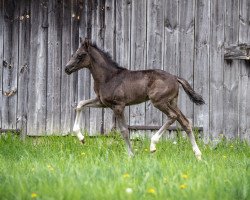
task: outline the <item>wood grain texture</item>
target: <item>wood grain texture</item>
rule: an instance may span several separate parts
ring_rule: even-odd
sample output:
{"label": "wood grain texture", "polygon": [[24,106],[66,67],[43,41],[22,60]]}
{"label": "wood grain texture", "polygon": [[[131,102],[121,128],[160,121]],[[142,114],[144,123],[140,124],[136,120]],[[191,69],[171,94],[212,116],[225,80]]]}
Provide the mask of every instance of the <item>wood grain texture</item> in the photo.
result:
{"label": "wood grain texture", "polygon": [[210,1],[204,0],[197,0],[196,3],[196,9],[195,32],[195,47],[196,45],[194,60],[194,90],[198,93],[202,95],[204,100],[205,100],[206,104],[201,106],[194,106],[194,126],[204,126],[204,134],[205,138],[209,138],[209,53],[210,31]]}
{"label": "wood grain texture", "polygon": [[[193,77],[194,79],[194,56],[195,48],[194,44],[195,24],[195,1],[191,0],[192,1],[179,1],[179,50],[179,66],[178,75],[183,78],[187,80],[192,87],[194,83]],[[190,100],[188,96],[185,92],[182,87],[180,87],[179,100],[178,106],[186,117],[193,121],[194,105]]]}
{"label": "wood grain texture", "polygon": [[[15,98],[14,96],[10,97],[6,96],[6,93],[10,92],[10,91],[15,89],[16,83],[15,85],[15,80],[16,74],[15,76],[16,69],[14,68],[14,64],[16,68],[16,63],[12,63],[14,62],[13,57],[13,53],[16,52],[15,44],[13,44],[17,38],[13,39],[11,38],[16,34],[12,32],[17,22],[14,21],[15,16],[13,15],[18,13],[16,13],[16,8],[14,2],[10,0],[6,0],[5,2],[4,0],[4,24],[3,22],[4,30],[4,37],[3,44],[4,50],[3,54],[4,56],[3,60],[4,60],[2,71],[2,90],[3,94],[2,99],[2,128],[15,128],[15,121],[17,120],[11,121],[14,118],[13,113],[14,115],[16,105],[11,105],[11,104]],[[14,48],[13,50],[12,52],[12,48]]]}
{"label": "wood grain texture", "polygon": [[[4,55],[4,45],[3,47],[4,41],[4,1],[0,1],[0,105],[3,105],[3,92],[2,87],[3,81],[2,83],[3,77],[3,72],[2,74],[3,69]],[[3,106],[1,106],[0,109],[0,127],[2,127],[2,114]]]}
{"label": "wood grain texture", "polygon": [[[235,59],[242,60],[250,60],[250,43],[240,43],[240,41],[239,40],[239,44],[234,46],[230,46],[225,48],[224,59],[227,60],[231,60]],[[244,38],[244,31],[243,33],[242,32]],[[250,41],[245,41],[248,42]],[[241,34],[240,32],[239,34]]]}
{"label": "wood grain texture", "polygon": [[224,8],[225,5],[223,1],[211,0],[211,25],[210,58],[209,62],[210,62],[210,100],[210,138],[213,139],[219,138],[219,134],[223,133],[223,104],[224,104],[223,97],[223,77],[224,69],[223,71],[224,60],[223,56],[224,34],[224,12],[220,11],[225,9]]}
{"label": "wood grain texture", "polygon": [[71,86],[73,82],[73,76],[68,76],[64,71],[64,69],[68,61],[70,60],[71,56],[71,28],[70,30],[71,24],[71,1],[67,0],[64,0],[63,2],[62,15],[62,19],[63,23],[62,28],[62,64],[61,85],[61,133],[63,134],[67,134],[71,129],[71,118],[73,110],[71,96],[71,90],[72,90]]}
{"label": "wood grain texture", "polygon": [[60,132],[61,104],[61,75],[62,71],[61,69],[62,65],[61,60],[62,62],[62,45],[61,47],[62,39],[62,2],[55,0],[50,0],[48,6],[49,11],[48,18],[48,59],[47,82],[47,113],[46,130],[47,134],[58,133]]}
{"label": "wood grain texture", "polygon": [[19,24],[20,28],[19,33],[19,56],[18,77],[18,88],[17,93],[18,97],[17,102],[17,128],[21,130],[22,130],[22,137],[26,137],[25,136],[27,132],[27,126],[28,104],[28,88],[29,66],[30,44],[30,0],[21,0],[20,5],[20,20]]}
{"label": "wood grain texture", "polygon": [[[246,140],[250,142],[250,62],[243,61],[239,61],[240,78],[239,85],[239,135],[241,139]],[[242,0],[241,2],[240,0],[239,13],[240,18],[239,27],[239,43],[250,43],[250,24],[249,26],[250,18],[250,1],[246,0]]]}
{"label": "wood grain texture", "polygon": [[16,129],[17,117],[17,101],[18,77],[17,77],[19,62],[19,23],[20,9],[20,5],[16,2],[14,0],[14,20],[12,23],[12,34],[11,38],[12,42],[11,51],[12,52],[11,57],[11,67],[9,75],[9,91],[15,91],[13,96],[7,97],[9,100],[9,106],[8,110],[9,114],[9,126],[14,129]]}
{"label": "wood grain texture", "polygon": [[31,22],[30,49],[29,69],[28,98],[28,113],[27,130],[29,135],[40,135],[45,134],[46,128],[46,123],[47,87],[47,67],[48,57],[47,53],[48,43],[48,2],[40,0],[39,3],[31,1],[31,11],[30,18]]}
{"label": "wood grain texture", "polygon": [[[224,79],[223,77],[224,85],[224,93],[223,97],[224,105],[224,112],[223,116],[224,124],[224,132],[226,137],[229,138],[237,137],[238,133],[239,115],[239,94],[238,96],[239,88],[239,68],[238,61],[233,61],[231,62],[225,62],[224,67]],[[228,0],[225,4],[225,29],[224,27],[225,39],[224,37],[225,46],[236,45],[238,44],[239,36],[238,32],[239,30],[239,0]]]}

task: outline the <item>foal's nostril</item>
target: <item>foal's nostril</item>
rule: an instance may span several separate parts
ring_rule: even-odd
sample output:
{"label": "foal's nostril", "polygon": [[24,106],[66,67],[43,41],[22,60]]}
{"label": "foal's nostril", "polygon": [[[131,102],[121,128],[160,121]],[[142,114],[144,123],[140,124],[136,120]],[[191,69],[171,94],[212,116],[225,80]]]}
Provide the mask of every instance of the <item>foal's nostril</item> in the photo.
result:
{"label": "foal's nostril", "polygon": [[65,73],[70,74],[70,70],[66,67],[65,69]]}

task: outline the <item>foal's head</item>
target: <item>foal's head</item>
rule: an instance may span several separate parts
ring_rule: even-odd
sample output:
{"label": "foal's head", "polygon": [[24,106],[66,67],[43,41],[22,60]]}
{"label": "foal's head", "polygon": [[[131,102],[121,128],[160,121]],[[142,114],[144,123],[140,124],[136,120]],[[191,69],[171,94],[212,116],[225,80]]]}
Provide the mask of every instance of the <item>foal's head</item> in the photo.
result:
{"label": "foal's head", "polygon": [[88,53],[88,49],[90,48],[90,43],[88,39],[86,39],[83,41],[81,37],[80,39],[80,46],[77,50],[73,55],[68,63],[66,64],[65,71],[68,75],[80,69],[89,67],[91,63],[90,57]]}

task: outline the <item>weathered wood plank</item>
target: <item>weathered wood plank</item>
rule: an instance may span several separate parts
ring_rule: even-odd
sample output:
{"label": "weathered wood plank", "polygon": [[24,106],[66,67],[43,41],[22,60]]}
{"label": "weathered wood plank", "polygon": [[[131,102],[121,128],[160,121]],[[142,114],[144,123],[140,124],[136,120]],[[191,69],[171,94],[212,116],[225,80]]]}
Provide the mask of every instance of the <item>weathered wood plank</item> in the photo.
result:
{"label": "weathered wood plank", "polygon": [[46,96],[47,92],[46,88],[47,76],[47,67],[48,59],[47,61],[48,33],[48,1],[40,0],[38,4],[38,2],[31,1],[31,11],[30,18],[31,22],[30,49],[29,69],[28,100],[28,114],[27,129],[28,135],[40,135],[45,133],[46,129]]}
{"label": "weathered wood plank", "polygon": [[[148,0],[150,1],[147,1],[147,65],[146,63],[147,69],[163,69],[163,46],[162,41],[164,41],[164,13],[162,7],[163,9],[163,0],[156,1],[152,0]],[[161,111],[160,111],[154,107],[151,101],[146,102],[146,124],[149,125],[162,125],[162,115]]]}
{"label": "weathered wood plank", "polygon": [[48,18],[48,60],[47,83],[47,113],[46,130],[47,134],[58,133],[60,132],[61,110],[60,108],[61,104],[61,94],[60,96],[61,90],[61,69],[62,65],[61,62],[62,57],[61,53],[62,53],[61,47],[62,39],[62,2],[57,0],[50,0],[48,6],[49,11]]}
{"label": "weathered wood plank", "polygon": [[71,118],[73,110],[72,106],[71,93],[70,91],[72,90],[71,86],[73,82],[73,76],[68,76],[64,71],[64,69],[68,61],[70,60],[71,56],[71,5],[71,1],[67,0],[63,0],[62,17],[63,24],[62,29],[62,64],[61,85],[61,130],[62,134],[66,134],[66,133],[70,132],[71,124]]}
{"label": "weathered wood plank", "polygon": [[[243,61],[239,61],[240,74],[239,87],[239,135],[241,139],[246,140],[250,143],[250,62]],[[250,28],[249,24],[250,20],[250,1],[248,0],[241,0],[243,1],[240,1],[239,15],[240,13],[239,32],[239,43],[249,43],[250,41]]]}
{"label": "weathered wood plank", "polygon": [[[18,83],[18,79],[17,75],[19,63],[19,52],[18,54],[19,48],[19,23],[20,9],[19,2],[14,2],[14,20],[12,26],[12,41],[11,52],[12,50],[11,63],[12,69],[10,69],[11,74],[10,74],[9,78],[10,90],[13,91],[17,91]],[[6,98],[9,98],[9,110],[8,108],[9,116],[10,128],[15,129],[16,129],[17,117],[17,92],[16,92],[11,96]]]}
{"label": "weathered wood plank", "polygon": [[[79,7],[78,5],[79,1],[77,0],[72,0],[71,3],[71,54],[75,53],[79,46],[79,22],[78,18],[79,14]],[[74,73],[71,75],[70,88],[70,95],[71,103],[70,103],[72,108],[71,111],[71,128],[73,128],[73,126],[75,118],[75,112],[73,108],[75,108],[77,104],[78,98],[78,73]]]}
{"label": "weathered wood plank", "polygon": [[[180,28],[179,21],[179,4],[178,0],[166,0],[164,4],[164,44],[163,48],[164,48],[163,62],[164,62],[163,66],[163,70],[164,70],[172,74],[177,75],[179,70],[179,51],[182,49],[179,49],[179,33],[181,26]],[[184,21],[181,21],[187,19],[189,15],[188,16],[187,14],[185,19],[181,18],[180,23]]]}
{"label": "weathered wood plank", "polygon": [[[146,49],[147,41],[147,2],[142,0],[138,1],[132,1],[131,32],[131,45],[130,49],[131,53],[131,60],[130,69],[133,70],[141,70],[146,69],[146,59],[147,47]],[[140,103],[142,104],[131,106],[130,107],[130,113],[129,124],[132,125],[146,125],[145,116],[145,103]],[[137,132],[138,134],[142,134],[142,132]],[[133,135],[134,137],[134,133],[131,133],[131,137]]]}
{"label": "weathered wood plank", "polygon": [[[163,70],[175,75],[178,75],[179,67],[179,53],[179,33],[180,29],[179,22],[179,4],[178,0],[166,0],[164,4],[164,35],[163,56]],[[168,118],[163,112],[163,124]],[[168,130],[166,136],[168,137],[170,133]],[[162,136],[165,137],[165,135]]]}
{"label": "weathered wood plank", "polygon": [[12,55],[12,49],[14,45],[12,40],[14,24],[14,18],[15,4],[11,0],[7,0],[5,1],[4,2],[4,36],[4,59],[2,73],[3,77],[2,82],[2,88],[3,92],[2,101],[2,128],[15,128],[12,126],[16,123],[10,121],[13,116],[11,116],[13,109],[16,105],[11,105],[11,100],[9,99],[14,97],[8,97],[7,94],[11,91],[15,89],[16,88],[12,88],[16,85],[12,85],[15,71],[13,64]]}
{"label": "weathered wood plank", "polygon": [[[104,20],[102,16],[103,16],[99,10],[101,9],[105,10],[104,3],[104,1],[100,0],[94,0],[90,5],[89,9],[93,10],[92,11],[91,16],[92,27],[91,32],[91,37],[93,42],[97,42],[96,43],[98,47],[103,48],[104,44]],[[90,129],[89,134],[92,135],[96,135],[101,133],[103,126],[103,109],[97,108],[91,108],[90,111]],[[92,77],[91,78],[91,98],[95,98],[97,96],[96,95],[93,88],[94,88],[94,81]]]}
{"label": "weathered wood plank", "polygon": [[[116,1],[116,20],[115,24],[116,28],[115,27],[116,32],[115,33],[116,37],[115,46],[115,53],[116,61],[119,65],[128,69],[130,68],[130,62],[131,58],[130,57],[131,27],[131,22],[132,2],[130,1]],[[125,107],[125,117],[128,124],[129,122],[129,107]]]}
{"label": "weathered wood plank", "polygon": [[[160,126],[143,126],[134,125],[127,127],[131,130],[158,130],[162,127]],[[178,126],[171,126],[166,130],[171,131],[183,131],[183,128],[182,128]],[[193,127],[193,130],[203,131],[203,127]]]}
{"label": "weathered wood plank", "polygon": [[29,66],[30,44],[30,0],[21,0],[20,3],[20,20],[19,41],[19,57],[18,78],[18,88],[17,93],[18,97],[17,108],[17,128],[21,130],[22,130],[22,137],[24,138],[27,133],[27,125],[28,103],[28,88]]}
{"label": "weathered wood plank", "polygon": [[[115,19],[116,7],[115,0],[106,0],[105,3],[105,17],[104,15],[105,21],[105,27],[104,46],[104,50],[110,54],[115,61],[116,56],[115,51],[115,44],[116,40],[115,29]],[[107,133],[111,131],[115,122],[115,118],[113,112],[110,108],[105,108],[104,111],[103,126],[104,124],[104,132]]]}
{"label": "weathered wood plank", "polygon": [[3,96],[2,86],[3,82],[2,83],[3,77],[3,72],[2,74],[3,69],[4,53],[4,45],[3,47],[4,41],[4,1],[0,1],[0,67],[1,65],[0,70],[0,106],[1,104],[0,113],[0,127],[2,127],[2,114],[3,104],[2,100]]}
{"label": "weathered wood plank", "polygon": [[195,31],[195,43],[194,70],[194,90],[198,93],[202,95],[204,100],[205,100],[206,104],[201,106],[194,106],[194,126],[204,126],[204,132],[205,140],[209,139],[209,49],[210,27],[210,0],[199,0],[196,2]]}
{"label": "weathered wood plank", "polygon": [[[250,44],[246,44],[242,43],[241,44],[234,46],[226,47],[225,50],[224,59],[229,60],[235,59],[244,60],[250,60]],[[250,41],[245,41],[248,42]]]}
{"label": "weathered wood plank", "polygon": [[[88,69],[83,69],[78,72],[78,102],[82,100],[85,100],[90,98],[90,79],[91,81],[90,73]],[[86,2],[80,1],[79,0],[80,7],[79,18],[80,22],[79,27],[79,37],[86,38],[87,38],[87,6]],[[90,109],[88,108],[86,108],[82,111],[81,116],[81,120],[80,127],[84,130],[86,131],[89,130],[90,122]]]}
{"label": "weathered wood plank", "polygon": [[225,4],[223,1],[215,0],[211,0],[211,25],[210,58],[209,60],[210,64],[210,139],[219,139],[219,134],[223,133],[223,103],[224,103],[223,98],[223,69],[224,61],[223,57],[224,33],[224,11],[223,13]]}
{"label": "weathered wood plank", "polygon": [[[226,137],[229,138],[237,137],[238,133],[239,115],[238,108],[239,98],[238,94],[239,90],[239,66],[237,61],[230,62],[225,62],[224,67],[224,79],[223,77],[224,85],[224,92],[223,96],[224,106],[224,112],[223,116],[224,124],[224,132]],[[239,0],[228,0],[225,4],[225,26],[224,30],[225,36],[224,43],[225,41],[225,46],[236,45],[238,44],[239,33]]]}
{"label": "weathered wood plank", "polygon": [[[193,86],[194,80],[193,81],[194,75],[194,53],[195,49],[194,42],[194,36],[195,32],[194,29],[195,5],[195,1],[191,0],[192,1],[180,1],[179,4],[179,21],[180,25],[179,30],[179,71],[178,75],[183,78],[187,80],[190,84],[192,86]],[[185,92],[182,87],[180,87],[179,100],[178,106],[179,106],[184,115],[192,121],[193,121],[194,104],[191,102],[188,96]]]}

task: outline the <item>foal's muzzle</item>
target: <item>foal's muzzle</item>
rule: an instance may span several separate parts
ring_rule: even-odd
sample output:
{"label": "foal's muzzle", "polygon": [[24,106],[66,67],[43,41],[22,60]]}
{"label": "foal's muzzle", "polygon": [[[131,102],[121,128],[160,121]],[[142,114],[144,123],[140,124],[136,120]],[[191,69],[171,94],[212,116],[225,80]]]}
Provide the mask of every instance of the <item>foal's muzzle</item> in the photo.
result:
{"label": "foal's muzzle", "polygon": [[66,74],[70,75],[72,72],[73,71],[70,71],[69,67],[66,66],[65,71]]}

